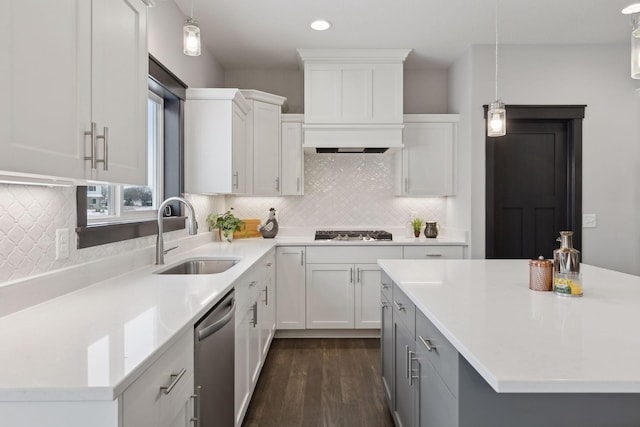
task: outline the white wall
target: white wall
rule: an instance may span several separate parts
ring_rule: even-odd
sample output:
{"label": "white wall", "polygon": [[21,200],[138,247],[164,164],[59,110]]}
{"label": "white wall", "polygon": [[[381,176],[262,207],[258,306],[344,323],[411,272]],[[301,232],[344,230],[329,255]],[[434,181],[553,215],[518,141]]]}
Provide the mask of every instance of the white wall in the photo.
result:
{"label": "white wall", "polygon": [[[595,213],[598,217],[598,228],[583,230],[583,262],[634,274],[640,274],[640,226],[638,221],[640,208],[640,98],[635,90],[640,84],[629,77],[629,47],[625,45],[577,45],[573,46],[501,46],[499,70],[499,95],[506,104],[587,104],[586,114],[583,124],[583,213]],[[473,257],[484,257],[484,206],[485,190],[484,123],[482,105],[493,101],[494,50],[492,46],[473,46],[472,51],[472,94],[469,102],[472,115],[471,152],[472,157],[471,188]]]}
{"label": "white wall", "polygon": [[173,1],[158,1],[154,7],[149,8],[148,21],[149,53],[159,61],[190,87],[222,87],[224,80],[224,71],[213,55],[203,45],[201,57],[190,57],[183,54],[182,34],[185,17]]}
{"label": "white wall", "polygon": [[[287,97],[288,113],[304,113],[304,78],[302,70],[252,69],[245,70],[237,69],[227,69],[225,72],[224,87],[232,87],[259,90]],[[448,100],[447,95],[447,89],[448,73],[446,69],[435,68],[421,70],[409,69],[404,69],[404,113],[408,114],[427,113],[446,113]]]}

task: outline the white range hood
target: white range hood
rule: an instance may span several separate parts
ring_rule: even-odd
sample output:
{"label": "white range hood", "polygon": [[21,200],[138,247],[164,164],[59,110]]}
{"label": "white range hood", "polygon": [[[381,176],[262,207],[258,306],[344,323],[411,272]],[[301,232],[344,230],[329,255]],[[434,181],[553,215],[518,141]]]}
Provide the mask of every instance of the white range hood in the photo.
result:
{"label": "white range hood", "polygon": [[402,148],[403,110],[403,63],[411,49],[297,49],[304,67],[305,91],[305,118],[303,127],[304,137],[304,147],[306,151],[347,153],[362,152],[384,152],[389,149],[396,150]]}

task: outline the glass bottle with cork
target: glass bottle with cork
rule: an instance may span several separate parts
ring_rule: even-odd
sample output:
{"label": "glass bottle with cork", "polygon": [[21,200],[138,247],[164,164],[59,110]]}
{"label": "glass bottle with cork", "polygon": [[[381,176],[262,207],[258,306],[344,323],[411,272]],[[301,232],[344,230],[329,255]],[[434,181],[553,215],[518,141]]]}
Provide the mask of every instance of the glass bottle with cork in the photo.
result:
{"label": "glass bottle with cork", "polygon": [[562,243],[559,249],[554,250],[553,255],[554,260],[553,271],[553,290],[555,294],[563,296],[579,297],[583,295],[581,278],[580,273],[580,252],[572,246],[573,231],[561,231],[559,241]]}

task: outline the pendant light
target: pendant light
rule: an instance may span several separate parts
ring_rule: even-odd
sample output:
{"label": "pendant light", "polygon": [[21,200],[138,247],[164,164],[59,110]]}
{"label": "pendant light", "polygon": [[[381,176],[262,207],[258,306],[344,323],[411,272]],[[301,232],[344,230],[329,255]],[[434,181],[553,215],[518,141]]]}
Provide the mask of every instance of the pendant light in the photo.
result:
{"label": "pendant light", "polygon": [[498,97],[498,0],[496,0],[495,9],[495,99],[497,100],[490,104],[488,113],[487,126],[487,136],[494,137],[504,136],[506,133],[506,111],[505,106]]}
{"label": "pendant light", "polygon": [[193,15],[194,0],[191,0],[191,14],[185,21],[183,29],[183,51],[186,56],[201,56],[201,50],[200,29],[197,21],[193,19],[194,13]]}
{"label": "pendant light", "polygon": [[630,19],[632,28],[631,37],[631,77],[634,79],[640,79],[640,3],[635,3],[622,10],[622,13],[626,15],[630,15]]}

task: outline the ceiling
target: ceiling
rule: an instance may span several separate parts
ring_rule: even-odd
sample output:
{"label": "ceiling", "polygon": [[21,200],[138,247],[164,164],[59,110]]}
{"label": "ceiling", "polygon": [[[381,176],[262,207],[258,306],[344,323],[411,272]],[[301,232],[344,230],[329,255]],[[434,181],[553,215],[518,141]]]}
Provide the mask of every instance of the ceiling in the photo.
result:
{"label": "ceiling", "polygon": [[[268,68],[291,69],[298,67],[296,48],[413,48],[405,64],[407,68],[447,67],[472,44],[495,44],[495,0],[194,0],[194,18],[200,22],[203,43],[225,69],[245,69]],[[564,44],[629,43],[630,31],[629,18],[619,12],[632,0],[499,0],[499,44]],[[310,21],[322,17],[333,23],[333,28],[324,32],[316,32],[309,28]],[[191,0],[174,0],[186,15],[190,14]]]}

